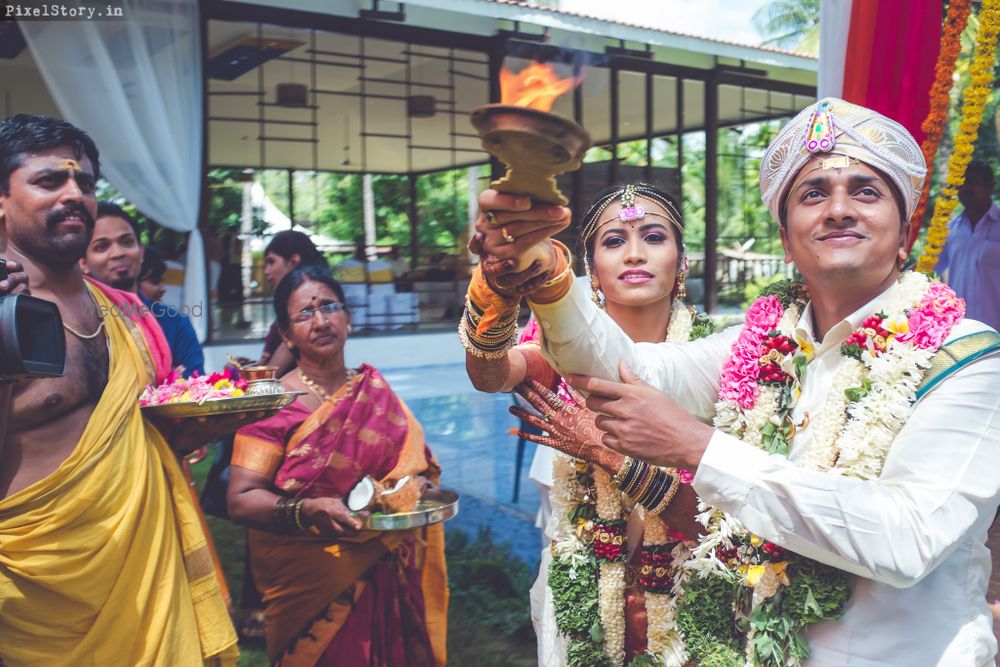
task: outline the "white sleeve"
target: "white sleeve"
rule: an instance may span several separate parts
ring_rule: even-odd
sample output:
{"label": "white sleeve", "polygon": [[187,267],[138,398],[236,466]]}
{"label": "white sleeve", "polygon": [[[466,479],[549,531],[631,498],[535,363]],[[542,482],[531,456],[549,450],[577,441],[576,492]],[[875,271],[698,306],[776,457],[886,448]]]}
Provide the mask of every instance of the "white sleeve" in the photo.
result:
{"label": "white sleeve", "polygon": [[586,286],[576,283],[564,299],[550,304],[530,304],[541,327],[544,354],[563,375],[574,373],[618,381],[619,362],[625,361],[631,369],[645,381],[674,399],[696,418],[707,421],[714,415],[721,369],[739,332],[739,327],[734,327],[700,340],[681,344],[634,343],[609,316],[592,302]]}
{"label": "white sleeve", "polygon": [[997,510],[1000,479],[1000,354],[981,359],[954,373],[920,400],[894,441],[880,479],[862,480],[799,468],[784,457],[768,454],[729,435],[715,432],[692,484],[704,502],[728,511],[754,533],[802,555],[846,571],[897,587],[912,586],[928,574],[973,531],[986,531]]}

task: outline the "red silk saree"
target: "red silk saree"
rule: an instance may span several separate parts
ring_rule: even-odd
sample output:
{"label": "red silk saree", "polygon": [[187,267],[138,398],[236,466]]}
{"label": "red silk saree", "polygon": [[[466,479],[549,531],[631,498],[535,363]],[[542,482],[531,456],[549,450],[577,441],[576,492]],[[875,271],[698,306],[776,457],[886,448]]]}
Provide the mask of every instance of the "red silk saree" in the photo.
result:
{"label": "red silk saree", "polygon": [[[414,667],[444,665],[448,593],[444,554],[443,525],[423,529],[391,532],[363,532],[354,537],[331,540],[310,533],[287,535],[251,529],[250,538],[254,578],[266,604],[266,637],[269,656],[274,663],[288,667],[307,665],[355,667],[408,665]],[[297,401],[270,418],[241,429],[236,437],[232,464],[272,477],[275,492],[292,497],[344,497],[365,474],[383,482],[418,473],[436,484],[440,470],[424,440],[422,427],[375,369],[366,365],[312,414]]]}

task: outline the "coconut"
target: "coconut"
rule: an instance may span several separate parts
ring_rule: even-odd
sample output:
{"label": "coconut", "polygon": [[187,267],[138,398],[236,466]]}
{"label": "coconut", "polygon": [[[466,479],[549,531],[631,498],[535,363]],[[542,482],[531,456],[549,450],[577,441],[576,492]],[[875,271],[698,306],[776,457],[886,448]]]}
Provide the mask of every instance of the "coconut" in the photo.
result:
{"label": "coconut", "polygon": [[377,501],[384,488],[381,484],[369,476],[364,476],[350,492],[347,499],[347,508],[354,512],[359,512],[372,509]]}
{"label": "coconut", "polygon": [[421,495],[420,485],[415,477],[403,476],[391,487],[381,491],[379,498],[383,509],[388,513],[401,513],[413,511]]}

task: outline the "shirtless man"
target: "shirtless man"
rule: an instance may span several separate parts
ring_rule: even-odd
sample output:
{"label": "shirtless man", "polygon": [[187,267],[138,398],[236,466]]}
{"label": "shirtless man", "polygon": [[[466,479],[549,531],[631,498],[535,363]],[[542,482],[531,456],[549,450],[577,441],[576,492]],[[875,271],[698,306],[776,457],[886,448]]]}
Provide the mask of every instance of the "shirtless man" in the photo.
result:
{"label": "shirtless man", "polygon": [[[235,639],[219,596],[205,590],[213,585],[189,560],[205,544],[186,491],[176,462],[163,437],[179,450],[192,449],[251,420],[252,416],[214,418],[208,422],[153,425],[143,420],[136,401],[143,385],[157,381],[156,348],[166,346],[157,327],[102,314],[113,300],[138,298],[85,280],[79,265],[94,229],[99,156],[91,137],[68,123],[46,117],[19,115],[0,122],[0,222],[10,276],[0,283],[0,295],[26,290],[59,306],[66,336],[66,369],[63,377],[20,381],[3,386],[0,433],[0,659],[12,664],[132,664],[149,661],[183,665],[235,655]],[[61,611],[58,627],[45,622],[57,607]],[[142,582],[148,577],[159,582],[156,588]],[[205,618],[215,625],[211,632],[203,628]]]}

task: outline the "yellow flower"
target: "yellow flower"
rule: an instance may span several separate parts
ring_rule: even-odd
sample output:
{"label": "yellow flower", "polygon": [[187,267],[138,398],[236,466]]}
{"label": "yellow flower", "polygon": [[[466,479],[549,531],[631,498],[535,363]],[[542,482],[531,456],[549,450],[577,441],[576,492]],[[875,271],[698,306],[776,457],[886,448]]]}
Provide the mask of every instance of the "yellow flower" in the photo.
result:
{"label": "yellow flower", "polygon": [[815,349],[813,345],[803,337],[796,335],[796,343],[798,344],[800,352],[806,356],[807,361],[811,361],[815,355]]}
{"label": "yellow flower", "polygon": [[752,566],[746,565],[742,565],[739,569],[744,577],[744,585],[751,588],[756,586],[765,573],[765,565],[756,565]]}
{"label": "yellow flower", "polygon": [[739,571],[744,575],[744,585],[751,588],[757,586],[765,575],[770,571],[776,576],[778,581],[785,586],[790,585],[790,581],[786,572],[789,562],[787,561],[770,562],[760,565],[743,565],[739,567]]}
{"label": "yellow flower", "polygon": [[1000,34],[1000,0],[984,0],[979,13],[979,31],[976,38],[975,53],[970,69],[971,82],[963,94],[962,116],[948,165],[947,186],[942,188],[935,205],[933,215],[928,230],[925,248],[917,263],[917,270],[928,274],[934,270],[948,235],[948,225],[957,204],[957,189],[964,184],[966,169],[971,159],[985,107],[986,98],[991,88],[998,34]]}
{"label": "yellow flower", "polygon": [[231,395],[234,397],[238,397],[246,395],[244,394],[246,393],[242,390],[237,388],[235,389],[234,389]]}
{"label": "yellow flower", "polygon": [[225,389],[231,386],[229,379],[219,379],[213,386],[214,389]]}
{"label": "yellow flower", "polygon": [[908,319],[904,316],[901,315],[894,318],[888,318],[883,321],[883,327],[887,330],[895,334],[907,333],[909,329]]}
{"label": "yellow flower", "polygon": [[760,537],[754,534],[751,534],[750,539],[751,545],[756,548],[761,546],[764,542],[763,538]]}

